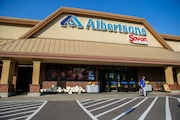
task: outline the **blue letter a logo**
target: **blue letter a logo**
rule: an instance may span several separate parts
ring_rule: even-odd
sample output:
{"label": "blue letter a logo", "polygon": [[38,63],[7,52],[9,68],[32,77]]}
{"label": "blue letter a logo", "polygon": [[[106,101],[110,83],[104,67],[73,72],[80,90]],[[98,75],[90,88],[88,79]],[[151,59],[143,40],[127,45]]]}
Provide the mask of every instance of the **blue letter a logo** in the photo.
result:
{"label": "blue letter a logo", "polygon": [[67,25],[71,27],[76,27],[77,26],[79,28],[83,28],[82,24],[80,22],[75,15],[68,15],[67,17],[63,19],[60,23],[61,26],[66,27]]}

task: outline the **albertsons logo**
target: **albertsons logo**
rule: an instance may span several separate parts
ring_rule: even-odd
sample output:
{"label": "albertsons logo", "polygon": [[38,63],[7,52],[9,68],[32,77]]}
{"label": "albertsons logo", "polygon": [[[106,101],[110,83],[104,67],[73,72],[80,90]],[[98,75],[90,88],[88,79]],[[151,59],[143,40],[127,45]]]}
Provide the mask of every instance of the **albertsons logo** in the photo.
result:
{"label": "albertsons logo", "polygon": [[74,15],[69,15],[65,17],[60,23],[61,26],[66,27],[67,25],[71,27],[74,27],[83,28],[83,26],[76,16]]}
{"label": "albertsons logo", "polygon": [[[117,33],[131,34],[135,35],[144,36],[148,35],[146,34],[146,30],[143,26],[142,28],[140,27],[128,25],[124,25],[124,23],[107,23],[106,21],[97,19],[88,18],[86,25],[85,23],[85,28],[88,30],[90,30],[91,27],[92,30],[103,31],[107,31]],[[80,29],[83,29],[83,25],[82,24],[76,16],[70,14],[66,16],[60,23],[61,26],[66,27],[68,26],[71,27],[75,28],[76,27]]]}

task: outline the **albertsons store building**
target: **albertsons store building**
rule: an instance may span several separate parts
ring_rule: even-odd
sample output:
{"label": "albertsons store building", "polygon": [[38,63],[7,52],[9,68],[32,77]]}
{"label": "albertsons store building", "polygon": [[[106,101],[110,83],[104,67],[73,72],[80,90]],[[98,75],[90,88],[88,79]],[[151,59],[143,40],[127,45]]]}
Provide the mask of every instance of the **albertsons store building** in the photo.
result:
{"label": "albertsons store building", "polygon": [[[87,90],[87,85],[94,86],[98,85],[98,89],[94,92],[113,92],[124,91],[124,87],[128,91],[130,91],[137,88],[137,84],[142,75],[146,76],[146,80],[148,80],[152,86],[152,90],[160,90],[162,83],[167,83],[172,90],[180,89],[180,36],[174,36],[170,35],[158,34],[145,19],[134,17],[102,12],[71,8],[62,7],[50,15],[42,21],[17,18],[0,17],[0,73],[0,97],[7,97],[15,94],[26,93],[30,96],[40,95],[40,90],[48,89],[54,86],[59,86],[62,88],[77,86]],[[89,92],[93,92],[93,90],[89,90]]]}

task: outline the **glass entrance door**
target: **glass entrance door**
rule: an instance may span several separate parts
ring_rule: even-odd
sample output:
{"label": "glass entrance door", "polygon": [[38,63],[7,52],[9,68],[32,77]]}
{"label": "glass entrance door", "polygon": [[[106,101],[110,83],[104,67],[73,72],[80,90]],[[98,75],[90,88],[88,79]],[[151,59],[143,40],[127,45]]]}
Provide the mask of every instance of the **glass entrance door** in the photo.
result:
{"label": "glass entrance door", "polygon": [[34,68],[30,67],[19,67],[17,80],[16,85],[16,94],[27,94],[25,93],[29,92],[29,84],[33,83],[32,82],[32,69]]}
{"label": "glass entrance door", "polygon": [[101,85],[101,89],[103,89],[103,91],[112,92],[110,91],[126,92],[132,89],[132,85],[129,85],[129,83],[133,83],[133,84],[138,82],[137,75],[137,69],[134,67],[103,67],[103,69],[99,71],[102,74],[99,74],[99,77]]}
{"label": "glass entrance door", "polygon": [[109,85],[110,91],[115,90],[117,90],[117,83],[116,72],[114,71],[109,71],[109,75],[108,79],[109,81]]}

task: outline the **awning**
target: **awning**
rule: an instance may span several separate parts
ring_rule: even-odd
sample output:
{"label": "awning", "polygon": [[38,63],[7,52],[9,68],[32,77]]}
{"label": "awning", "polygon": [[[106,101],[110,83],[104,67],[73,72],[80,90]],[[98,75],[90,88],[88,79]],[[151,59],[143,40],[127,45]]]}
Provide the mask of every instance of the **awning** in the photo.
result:
{"label": "awning", "polygon": [[28,58],[50,59],[61,60],[72,60],[89,61],[106,62],[127,63],[139,63],[150,64],[171,65],[180,65],[180,53],[178,52],[170,51],[164,48],[152,47],[141,45],[133,45],[117,44],[98,42],[87,41],[75,40],[67,40],[51,39],[47,39],[34,38],[30,39],[7,40],[0,39],[0,57]]}

